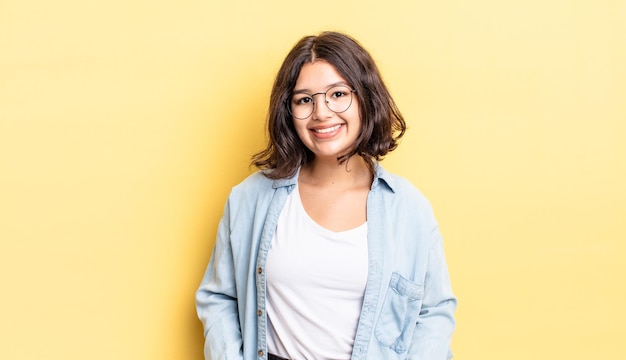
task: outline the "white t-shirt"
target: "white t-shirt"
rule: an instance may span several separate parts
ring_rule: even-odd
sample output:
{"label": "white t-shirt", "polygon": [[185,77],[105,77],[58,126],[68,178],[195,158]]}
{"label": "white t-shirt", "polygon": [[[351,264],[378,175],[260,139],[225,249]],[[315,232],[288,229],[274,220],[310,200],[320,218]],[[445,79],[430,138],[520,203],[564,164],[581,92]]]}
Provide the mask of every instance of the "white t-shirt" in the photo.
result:
{"label": "white t-shirt", "polygon": [[267,259],[267,285],[268,351],[273,354],[295,360],[324,359],[350,359],[366,286],[368,269],[367,236],[367,223],[347,231],[335,232],[321,226],[308,216],[301,202],[298,186],[290,194],[281,213]]}

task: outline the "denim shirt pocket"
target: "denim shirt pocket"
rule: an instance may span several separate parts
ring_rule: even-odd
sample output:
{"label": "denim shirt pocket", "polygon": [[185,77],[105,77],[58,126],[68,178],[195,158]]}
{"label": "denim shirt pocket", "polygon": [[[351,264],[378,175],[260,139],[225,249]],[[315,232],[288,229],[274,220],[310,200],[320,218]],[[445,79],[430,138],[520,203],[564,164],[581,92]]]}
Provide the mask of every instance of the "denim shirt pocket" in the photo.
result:
{"label": "denim shirt pocket", "polygon": [[375,336],[380,343],[398,353],[403,353],[407,351],[411,338],[416,326],[420,311],[424,294],[424,285],[415,283],[394,272],[392,276],[383,302],[383,306],[375,327]]}

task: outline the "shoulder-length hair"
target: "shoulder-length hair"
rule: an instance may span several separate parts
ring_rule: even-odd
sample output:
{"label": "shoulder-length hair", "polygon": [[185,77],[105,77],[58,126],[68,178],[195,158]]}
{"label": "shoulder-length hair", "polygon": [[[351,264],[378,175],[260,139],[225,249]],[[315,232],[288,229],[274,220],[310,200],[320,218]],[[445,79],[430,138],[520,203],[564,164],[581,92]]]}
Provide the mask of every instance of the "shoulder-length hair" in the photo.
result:
{"label": "shoulder-length hair", "polygon": [[305,146],[297,135],[289,109],[290,99],[302,66],[307,63],[322,60],[332,64],[353,89],[358,100],[361,123],[361,131],[351,152],[338,158],[338,163],[343,163],[356,154],[360,155],[366,162],[370,170],[374,173],[375,163],[398,146],[398,141],[406,132],[406,123],[391,96],[372,57],[356,40],[345,34],[334,32],[324,32],[316,36],[305,36],[294,46],[285,59],[277,75],[271,92],[267,123],[268,140],[266,148],[252,156],[252,164],[261,169],[272,169],[264,173],[271,179],[281,179],[293,176],[301,166],[313,160],[314,154]]}

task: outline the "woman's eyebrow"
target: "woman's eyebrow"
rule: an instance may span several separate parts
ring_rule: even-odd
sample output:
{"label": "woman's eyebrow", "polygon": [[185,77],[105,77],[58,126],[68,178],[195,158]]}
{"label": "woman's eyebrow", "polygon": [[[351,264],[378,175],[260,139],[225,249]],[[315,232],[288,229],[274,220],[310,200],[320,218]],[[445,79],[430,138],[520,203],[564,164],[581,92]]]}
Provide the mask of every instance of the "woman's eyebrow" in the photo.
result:
{"label": "woman's eyebrow", "polygon": [[[333,83],[329,85],[326,87],[326,91],[331,88],[337,86],[346,86],[351,88],[345,81],[341,81],[339,82]],[[309,94],[309,95],[313,93],[312,90],[308,89],[294,89],[293,94],[299,94],[303,93],[305,94]]]}

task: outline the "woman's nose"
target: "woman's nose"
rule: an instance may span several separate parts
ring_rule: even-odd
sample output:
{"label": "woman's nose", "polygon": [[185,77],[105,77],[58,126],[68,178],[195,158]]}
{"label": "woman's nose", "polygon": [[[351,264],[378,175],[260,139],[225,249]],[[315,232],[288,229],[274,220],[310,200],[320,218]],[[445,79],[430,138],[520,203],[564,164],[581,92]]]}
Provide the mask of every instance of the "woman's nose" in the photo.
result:
{"label": "woman's nose", "polygon": [[331,117],[333,113],[328,106],[325,94],[315,94],[318,95],[314,102],[313,117],[314,120],[322,120]]}

